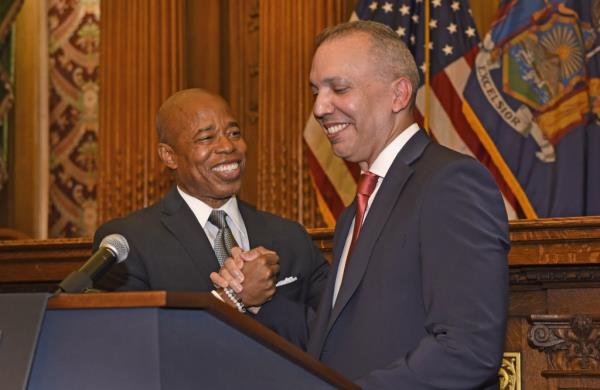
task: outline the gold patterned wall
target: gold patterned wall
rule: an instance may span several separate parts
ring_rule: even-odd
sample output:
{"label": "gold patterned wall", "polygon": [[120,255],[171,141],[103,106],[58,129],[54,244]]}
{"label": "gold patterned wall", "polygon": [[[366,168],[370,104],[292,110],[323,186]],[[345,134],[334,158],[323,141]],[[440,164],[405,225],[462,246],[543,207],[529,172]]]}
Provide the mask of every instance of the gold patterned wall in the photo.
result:
{"label": "gold patterned wall", "polygon": [[98,77],[100,34],[99,27],[100,9],[100,0],[50,0],[48,6],[50,88],[49,101],[50,127],[49,131],[50,151],[50,182],[48,232],[49,237],[68,237],[92,235],[96,226],[96,188],[98,167],[97,161],[98,115]]}

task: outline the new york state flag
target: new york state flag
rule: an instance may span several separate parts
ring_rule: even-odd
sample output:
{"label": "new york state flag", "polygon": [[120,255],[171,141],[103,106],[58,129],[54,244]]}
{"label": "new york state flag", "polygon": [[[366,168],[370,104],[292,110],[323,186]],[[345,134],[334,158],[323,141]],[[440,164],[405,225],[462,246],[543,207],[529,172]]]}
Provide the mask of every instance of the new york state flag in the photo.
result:
{"label": "new york state flag", "polygon": [[483,38],[464,92],[463,113],[511,188],[523,213],[529,217],[553,217],[600,214],[600,2],[596,0],[553,1],[548,0],[504,0],[501,5],[490,32]]}

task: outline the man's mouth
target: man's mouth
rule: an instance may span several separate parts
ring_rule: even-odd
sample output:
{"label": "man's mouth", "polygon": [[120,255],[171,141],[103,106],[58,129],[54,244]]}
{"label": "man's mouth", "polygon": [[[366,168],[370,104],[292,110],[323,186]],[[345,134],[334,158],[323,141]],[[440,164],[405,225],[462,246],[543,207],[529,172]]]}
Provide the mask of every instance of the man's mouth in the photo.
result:
{"label": "man's mouth", "polygon": [[328,135],[332,135],[337,133],[343,130],[348,126],[349,126],[349,123],[338,123],[340,124],[329,125],[325,125],[323,126]]}
{"label": "man's mouth", "polygon": [[211,169],[215,174],[223,180],[227,181],[231,181],[238,180],[241,174],[241,169],[242,165],[240,161],[233,161],[235,162],[230,162],[219,164],[215,166]]}
{"label": "man's mouth", "polygon": [[238,170],[240,165],[239,162],[232,162],[228,163],[220,164],[212,168],[212,170],[216,172],[227,173],[232,172]]}

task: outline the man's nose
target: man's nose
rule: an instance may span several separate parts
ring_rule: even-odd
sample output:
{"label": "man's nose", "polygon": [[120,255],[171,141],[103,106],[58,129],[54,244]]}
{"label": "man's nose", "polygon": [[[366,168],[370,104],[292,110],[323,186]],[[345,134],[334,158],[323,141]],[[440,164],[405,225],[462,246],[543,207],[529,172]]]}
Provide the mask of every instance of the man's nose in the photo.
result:
{"label": "man's nose", "polygon": [[332,103],[330,98],[327,93],[320,93],[316,96],[313,107],[313,112],[314,116],[318,119],[323,118],[325,115],[330,114],[334,111],[334,107]]}
{"label": "man's nose", "polygon": [[236,147],[232,140],[227,136],[225,135],[220,135],[217,141],[217,151],[223,153],[230,153],[234,151]]}

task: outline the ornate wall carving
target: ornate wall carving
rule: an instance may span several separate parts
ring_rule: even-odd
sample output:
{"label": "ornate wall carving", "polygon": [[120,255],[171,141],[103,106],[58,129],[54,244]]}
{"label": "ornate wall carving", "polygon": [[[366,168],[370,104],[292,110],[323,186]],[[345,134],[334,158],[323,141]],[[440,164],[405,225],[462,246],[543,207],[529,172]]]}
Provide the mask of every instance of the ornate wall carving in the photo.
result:
{"label": "ornate wall carving", "polygon": [[521,390],[521,355],[517,352],[504,352],[499,372],[499,390]]}
{"label": "ornate wall carving", "polygon": [[531,325],[528,335],[528,342],[534,348],[546,354],[549,370],[568,371],[600,371],[600,317],[594,317],[583,315],[532,315],[530,319]]}
{"label": "ornate wall carving", "polygon": [[98,77],[100,34],[99,28],[100,0],[78,1],[50,0],[48,12],[50,73],[49,109],[50,117],[49,137],[50,141],[50,181],[48,235],[52,237],[72,237],[90,235],[95,229],[97,220],[96,207],[98,115]]}

